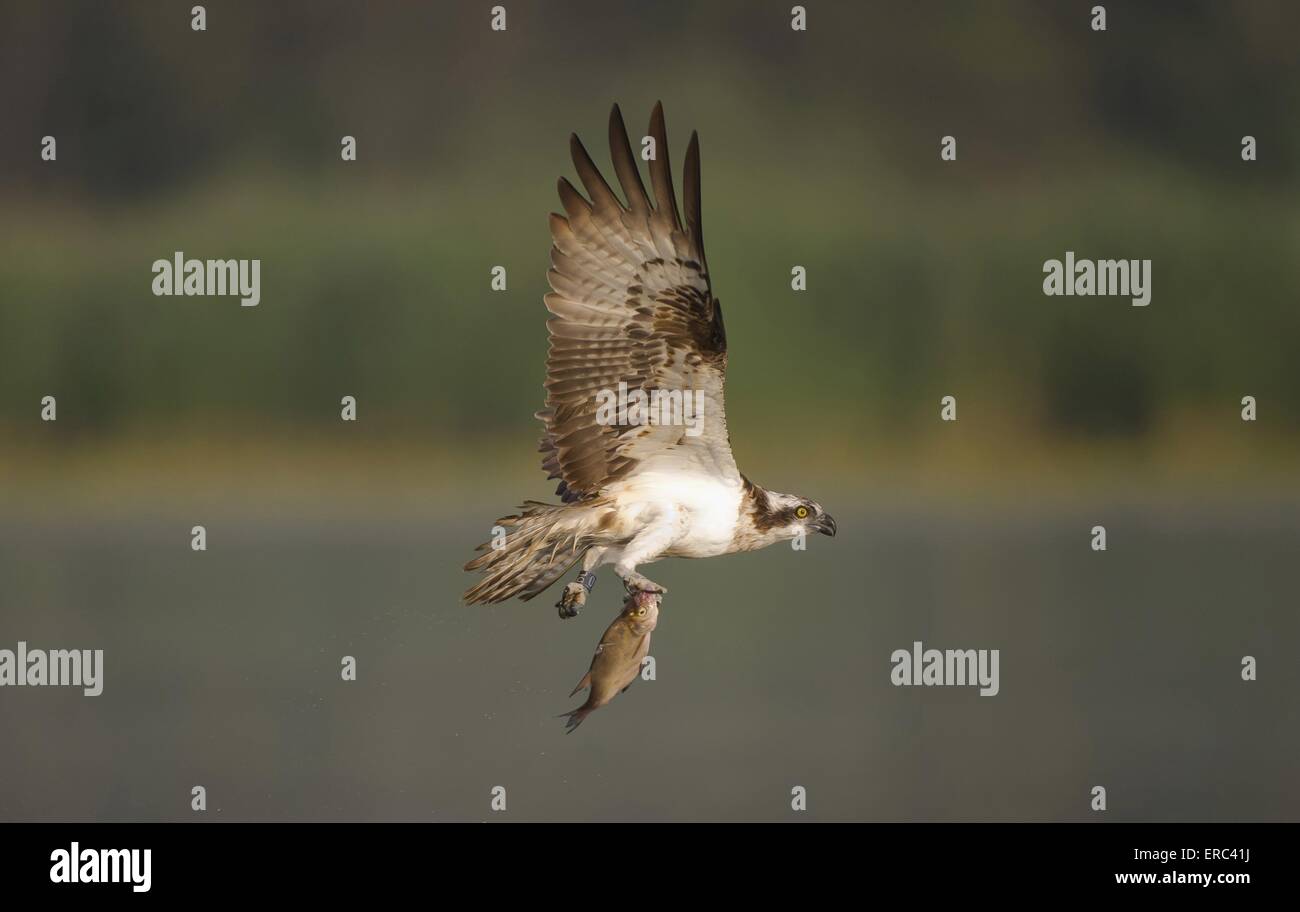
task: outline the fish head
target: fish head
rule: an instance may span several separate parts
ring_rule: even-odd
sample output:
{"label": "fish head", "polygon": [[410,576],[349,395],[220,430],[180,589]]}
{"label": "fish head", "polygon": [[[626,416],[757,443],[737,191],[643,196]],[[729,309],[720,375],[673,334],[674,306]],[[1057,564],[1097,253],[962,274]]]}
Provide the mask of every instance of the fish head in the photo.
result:
{"label": "fish head", "polygon": [[654,593],[639,591],[630,598],[624,611],[624,616],[633,632],[638,635],[643,635],[653,630],[657,624],[659,609],[660,595]]}

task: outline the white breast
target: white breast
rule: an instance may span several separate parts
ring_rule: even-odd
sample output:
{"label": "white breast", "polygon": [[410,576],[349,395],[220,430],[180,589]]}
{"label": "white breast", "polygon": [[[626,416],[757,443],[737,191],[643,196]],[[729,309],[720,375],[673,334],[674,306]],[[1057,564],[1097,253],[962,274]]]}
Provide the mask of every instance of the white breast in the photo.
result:
{"label": "white breast", "polygon": [[744,490],[741,485],[705,475],[665,472],[639,473],[625,482],[626,488],[618,494],[618,501],[629,506],[635,504],[646,512],[661,516],[673,515],[677,529],[671,541],[662,556],[700,558],[730,553]]}

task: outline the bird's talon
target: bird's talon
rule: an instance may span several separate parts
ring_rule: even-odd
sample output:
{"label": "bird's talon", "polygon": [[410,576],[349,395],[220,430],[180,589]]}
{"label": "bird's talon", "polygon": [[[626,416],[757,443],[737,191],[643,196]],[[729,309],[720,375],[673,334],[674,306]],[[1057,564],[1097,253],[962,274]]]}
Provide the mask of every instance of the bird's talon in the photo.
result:
{"label": "bird's talon", "polygon": [[572,582],[566,585],[556,606],[560,618],[565,619],[576,617],[585,603],[587,590],[581,582]]}
{"label": "bird's talon", "polygon": [[626,591],[631,595],[635,595],[640,592],[646,592],[658,595],[665,595],[667,591],[664,587],[649,580],[643,577],[637,576],[624,581]]}

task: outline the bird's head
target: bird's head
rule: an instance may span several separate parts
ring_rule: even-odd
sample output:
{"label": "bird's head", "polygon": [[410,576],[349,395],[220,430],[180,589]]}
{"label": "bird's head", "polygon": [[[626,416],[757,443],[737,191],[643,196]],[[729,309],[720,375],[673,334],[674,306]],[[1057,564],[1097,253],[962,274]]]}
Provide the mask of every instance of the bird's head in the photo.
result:
{"label": "bird's head", "polygon": [[836,522],[816,501],[796,495],[766,492],[768,500],[765,519],[768,526],[774,531],[779,533],[781,539],[787,540],[816,533],[832,536],[836,535]]}

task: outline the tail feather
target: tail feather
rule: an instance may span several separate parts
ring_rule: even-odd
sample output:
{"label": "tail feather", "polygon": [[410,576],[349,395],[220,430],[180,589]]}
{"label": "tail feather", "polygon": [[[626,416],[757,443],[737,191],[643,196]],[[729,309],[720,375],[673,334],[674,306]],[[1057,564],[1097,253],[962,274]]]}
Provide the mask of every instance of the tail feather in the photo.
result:
{"label": "tail feather", "polygon": [[496,523],[508,531],[500,547],[494,547],[489,541],[476,549],[485,552],[465,565],[466,571],[483,571],[484,578],[464,594],[467,604],[501,602],[516,596],[527,601],[544,591],[571,568],[595,541],[588,530],[597,511],[591,503],[556,505],[531,501],[524,503],[520,514],[501,518]]}

